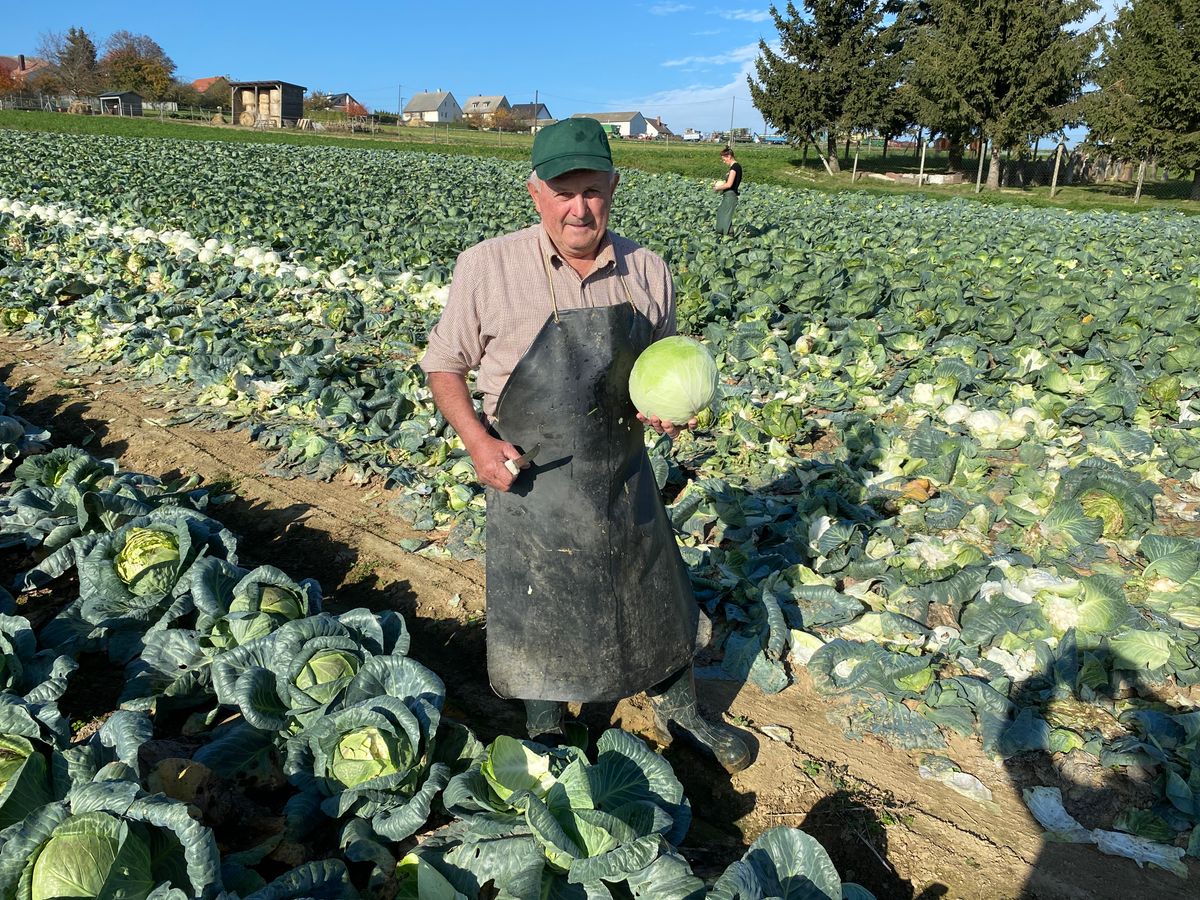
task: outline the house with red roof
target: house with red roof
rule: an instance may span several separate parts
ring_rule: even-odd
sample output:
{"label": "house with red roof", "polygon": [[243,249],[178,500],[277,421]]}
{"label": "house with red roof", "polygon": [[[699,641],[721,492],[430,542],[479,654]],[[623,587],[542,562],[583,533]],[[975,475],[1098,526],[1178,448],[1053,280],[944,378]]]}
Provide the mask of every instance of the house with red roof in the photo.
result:
{"label": "house with red roof", "polygon": [[192,88],[199,93],[204,94],[215,82],[223,80],[228,81],[228,76],[215,76],[196,79],[191,84]]}
{"label": "house with red roof", "polygon": [[31,57],[27,57],[23,54],[18,54],[14,56],[0,55],[0,71],[4,72],[20,85],[40,73],[48,70],[51,66],[47,60]]}

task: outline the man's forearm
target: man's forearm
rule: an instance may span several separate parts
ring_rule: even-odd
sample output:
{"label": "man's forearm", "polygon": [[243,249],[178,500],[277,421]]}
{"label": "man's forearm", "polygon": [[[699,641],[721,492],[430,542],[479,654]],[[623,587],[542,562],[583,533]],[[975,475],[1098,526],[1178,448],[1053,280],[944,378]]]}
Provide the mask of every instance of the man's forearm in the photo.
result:
{"label": "man's forearm", "polygon": [[488,433],[479,419],[464,376],[450,372],[434,372],[428,374],[428,381],[435,404],[449,424],[461,438],[468,449],[481,437]]}

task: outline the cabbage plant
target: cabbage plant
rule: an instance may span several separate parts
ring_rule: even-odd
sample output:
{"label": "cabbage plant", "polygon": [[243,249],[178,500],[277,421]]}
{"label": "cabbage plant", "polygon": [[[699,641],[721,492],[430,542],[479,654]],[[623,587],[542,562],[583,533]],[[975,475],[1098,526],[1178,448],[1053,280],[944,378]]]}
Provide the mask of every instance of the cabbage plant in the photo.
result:
{"label": "cabbage plant", "polygon": [[261,566],[247,573],[217,558],[206,558],[198,563],[192,579],[192,596],[197,612],[196,629],[205,648],[217,653],[268,635],[285,623],[321,613],[321,588],[313,578],[297,582],[273,566]]}
{"label": "cabbage plant", "polygon": [[325,613],[286,623],[266,637],[258,638],[222,654],[212,663],[213,682],[219,703],[238,707],[248,723],[264,731],[277,732],[301,728],[318,719],[341,698],[367,660],[377,656],[405,656],[410,640],[403,618],[390,610],[376,615],[364,609],[355,609],[336,617]]}
{"label": "cabbage plant", "polygon": [[117,780],[95,782],[77,787],[64,800],[46,804],[0,834],[0,897],[4,900],[52,900],[63,897],[86,898],[124,897],[139,900],[153,896],[162,900],[183,900],[188,897],[210,900],[220,893],[220,859],[213,833],[189,816],[186,805],[159,795],[145,796],[135,783]]}
{"label": "cabbage plant", "polygon": [[0,382],[0,473],[7,471],[18,459],[45,451],[51,436],[49,431],[34,426],[13,412],[9,389]]}
{"label": "cabbage plant", "polygon": [[58,700],[66,689],[68,676],[78,665],[71,657],[48,650],[38,651],[36,635],[25,617],[0,614],[0,690],[36,703]]}
{"label": "cabbage plant", "polygon": [[128,472],[117,472],[114,461],[97,459],[75,448],[65,448],[23,462],[18,470],[20,488],[5,498],[0,498],[0,545],[6,541],[6,534],[23,532],[26,546],[40,546],[52,552],[17,580],[18,587],[28,589],[43,586],[71,569],[93,549],[101,536],[164,506],[202,510],[209,501],[208,491],[197,487],[198,475],[167,484],[154,477]]}
{"label": "cabbage plant", "polygon": [[668,763],[632,734],[612,728],[599,737],[594,764],[578,749],[552,750],[532,742],[498,739],[468,771],[453,778],[443,800],[447,810],[464,819],[449,830],[445,840],[424,843],[417,853],[467,896],[475,896],[481,885],[492,879],[505,894],[516,896],[610,897],[609,884],[640,896],[685,897],[702,896],[703,884],[671,848],[685,836],[690,820],[690,807]]}
{"label": "cabbage plant", "polygon": [[202,556],[212,554],[236,563],[236,542],[231,532],[205,514],[181,508],[164,508],[134,520],[99,539],[80,564],[80,596],[43,635],[44,640],[57,646],[70,646],[105,638],[110,658],[125,663],[140,651],[144,633],[164,628],[193,608],[188,590],[191,566]]}
{"label": "cabbage plant", "polygon": [[54,798],[57,789],[54,782],[55,755],[60,744],[65,742],[65,724],[57,715],[53,721],[57,729],[39,717],[40,710],[8,694],[0,694],[0,830],[11,825]]}
{"label": "cabbage plant", "polygon": [[123,707],[144,709],[203,705],[214,697],[210,663],[228,650],[269,635],[282,625],[320,612],[321,589],[313,578],[296,583],[276,567],[264,566],[248,572],[219,557],[204,557],[196,562],[189,576],[189,595],[196,608],[194,627],[161,629],[147,634],[140,655],[128,665],[121,700]]}
{"label": "cabbage plant", "polygon": [[427,669],[408,657],[374,657],[365,662],[346,692],[345,702],[288,739],[285,771],[292,783],[320,802],[321,811],[335,820],[352,815],[369,821],[375,833],[394,842],[409,837],[428,820],[433,799],[449,780],[456,755],[463,751],[462,734],[447,743],[448,753],[442,751],[441,708],[446,694],[440,679]]}
{"label": "cabbage plant", "polygon": [[733,863],[718,879],[707,896],[711,900],[770,900],[774,898],[803,898],[807,900],[873,900],[874,895],[857,884],[842,882],[832,861],[818,840],[797,828],[778,827],[765,832],[755,840],[741,860]]}

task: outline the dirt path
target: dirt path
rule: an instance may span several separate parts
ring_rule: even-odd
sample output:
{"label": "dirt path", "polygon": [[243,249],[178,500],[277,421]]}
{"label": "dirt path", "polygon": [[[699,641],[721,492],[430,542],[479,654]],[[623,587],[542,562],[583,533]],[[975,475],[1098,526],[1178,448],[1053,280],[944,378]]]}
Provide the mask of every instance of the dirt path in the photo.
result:
{"label": "dirt path", "polygon": [[[701,698],[708,712],[746,728],[759,742],[757,761],[745,772],[726,777],[680,747],[665,750],[687,789],[697,818],[683,851],[701,874],[713,875],[740,855],[746,841],[776,825],[800,825],[827,845],[845,879],[860,882],[882,898],[1195,898],[1200,865],[1187,882],[1155,869],[1139,870],[1131,861],[1106,857],[1090,846],[1046,845],[1012,781],[1032,777],[1008,771],[982,754],[977,741],[955,740],[945,754],[982,781],[993,793],[992,803],[977,802],[917,775],[916,756],[876,740],[852,741],[828,717],[828,702],[811,691],[803,674],[798,684],[769,697],[752,686],[718,681],[701,682]],[[81,444],[96,454],[119,456],[124,467],[153,474],[194,473],[231,488],[239,498],[215,513],[242,537],[242,554],[279,566],[294,577],[317,577],[334,610],[363,606],[396,609],[405,615],[414,634],[414,655],[447,681],[450,713],[466,719],[485,740],[500,732],[519,733],[524,723],[517,705],[494,697],[484,678],[483,573],[477,564],[427,558],[403,551],[398,542],[415,534],[386,510],[389,492],[334,482],[289,481],[266,475],[261,467],[269,456],[239,432],[214,433],[186,426],[162,427],[151,422],[163,413],[143,403],[138,387],[113,374],[88,376],[69,371],[65,350],[0,339],[0,379],[26,395],[21,414],[52,429],[56,442]],[[653,729],[644,697],[584,709],[584,719],[595,728],[611,722],[650,737]],[[1049,765],[1021,767],[1044,777]]]}

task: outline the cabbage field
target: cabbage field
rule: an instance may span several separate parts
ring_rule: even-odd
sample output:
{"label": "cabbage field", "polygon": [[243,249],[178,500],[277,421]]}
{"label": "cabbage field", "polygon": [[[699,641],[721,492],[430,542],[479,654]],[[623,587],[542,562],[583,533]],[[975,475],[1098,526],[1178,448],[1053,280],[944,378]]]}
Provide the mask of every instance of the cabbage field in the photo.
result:
{"label": "cabbage field", "polygon": [[[722,398],[699,430],[651,453],[699,600],[715,624],[700,674],[776,695],[800,681],[825,699],[828,719],[853,738],[883,741],[912,754],[915,770],[974,795],[987,791],[952,759],[963,736],[1000,761],[1036,755],[1081,770],[1119,773],[1138,786],[1101,822],[1073,812],[1055,786],[1029,785],[1030,812],[1055,839],[1091,845],[1186,877],[1200,854],[1200,219],[1175,214],[1115,215],[748,186],[738,213],[738,235],[721,241],[710,229],[714,203],[703,183],[663,175],[623,172],[612,227],[664,255],[677,280],[680,330],[706,342],[718,362]],[[0,331],[32,342],[57,342],[79,364],[119,373],[161,408],[161,423],[239,430],[274,453],[269,470],[285,478],[338,479],[388,488],[395,512],[421,534],[406,550],[433,557],[481,558],[484,501],[461,445],[434,409],[415,362],[444,301],[455,255],[478,241],[530,223],[520,164],[469,157],[0,132]],[[67,480],[70,499],[16,481],[0,507],[0,547],[13,540],[30,549],[16,598],[79,575],[79,596],[32,635],[24,648],[65,659],[99,648],[128,668],[123,711],[110,719],[86,752],[126,766],[119,789],[81,774],[52,826],[0,819],[0,869],[30,840],[58,824],[76,798],[124,791],[153,806],[153,785],[130,783],[127,728],[143,740],[169,711],[237,713],[195,759],[224,778],[271,778],[274,755],[295,792],[287,802],[292,826],[319,808],[336,823],[337,836],[308,840],[311,853],[341,847],[356,867],[356,890],[396,888],[396,855],[407,882],[451,878],[422,896],[469,895],[497,873],[469,870],[480,844],[502,848],[521,876],[510,879],[512,896],[690,896],[699,887],[673,849],[686,830],[687,804],[667,769],[635,739],[615,730],[601,738],[598,755],[538,753],[517,741],[481,748],[456,722],[439,724],[437,690],[412,673],[403,624],[367,611],[321,614],[319,590],[283,576],[287,599],[237,566],[234,537],[186,511],[194,485],[135,490],[174,497],[82,500],[95,494],[89,463]],[[769,844],[713,888],[714,896],[781,896],[771,877],[784,877],[766,857],[824,867],[824,896],[843,896],[827,861],[796,831],[767,832]],[[213,878],[227,877],[226,890],[261,890],[275,847],[240,847]],[[278,681],[270,654],[296,660],[316,640],[356,661],[315,666]],[[651,772],[652,796],[610,798],[608,767]],[[128,540],[132,516],[151,515],[181,555],[160,560],[160,539]],[[12,426],[3,458],[15,458],[45,441],[34,426]],[[412,857],[403,856],[430,816],[452,819]],[[534,779],[514,796],[504,765]],[[9,690],[20,709],[55,698]],[[65,755],[60,733],[26,734]],[[298,876],[269,896],[305,896]]]}

